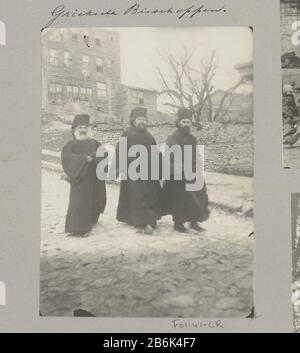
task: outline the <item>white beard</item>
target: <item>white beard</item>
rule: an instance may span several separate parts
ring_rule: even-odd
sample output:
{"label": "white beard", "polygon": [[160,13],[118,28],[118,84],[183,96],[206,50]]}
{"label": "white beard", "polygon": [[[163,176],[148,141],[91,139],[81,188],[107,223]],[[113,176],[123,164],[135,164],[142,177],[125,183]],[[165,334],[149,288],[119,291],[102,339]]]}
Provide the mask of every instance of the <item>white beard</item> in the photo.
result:
{"label": "white beard", "polygon": [[87,135],[88,139],[93,139],[94,137],[94,133],[93,129],[89,128],[87,132]]}
{"label": "white beard", "polygon": [[86,135],[79,134],[81,133],[75,129],[74,134],[75,139],[81,141],[87,140],[88,138],[88,136]]}

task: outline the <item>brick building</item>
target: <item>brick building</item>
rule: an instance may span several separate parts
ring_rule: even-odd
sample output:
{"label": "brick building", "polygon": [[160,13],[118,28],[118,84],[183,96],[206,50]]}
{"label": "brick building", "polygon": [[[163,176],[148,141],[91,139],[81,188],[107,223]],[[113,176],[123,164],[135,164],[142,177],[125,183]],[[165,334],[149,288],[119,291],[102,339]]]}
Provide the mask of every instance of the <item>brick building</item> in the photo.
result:
{"label": "brick building", "polygon": [[243,81],[244,83],[251,82],[252,84],[253,80],[253,62],[251,61],[243,63],[242,63],[235,66],[235,68],[239,73],[240,77]]}
{"label": "brick building", "polygon": [[64,120],[71,120],[76,113],[87,112],[97,121],[127,123],[131,107],[137,105],[144,105],[150,112],[150,116],[154,116],[157,109],[157,95],[154,91],[130,87],[121,84],[120,45],[119,33],[111,30],[95,28],[78,29],[65,28],[63,29],[48,29],[42,32],[42,80],[43,90],[42,107],[43,117],[56,116]]}

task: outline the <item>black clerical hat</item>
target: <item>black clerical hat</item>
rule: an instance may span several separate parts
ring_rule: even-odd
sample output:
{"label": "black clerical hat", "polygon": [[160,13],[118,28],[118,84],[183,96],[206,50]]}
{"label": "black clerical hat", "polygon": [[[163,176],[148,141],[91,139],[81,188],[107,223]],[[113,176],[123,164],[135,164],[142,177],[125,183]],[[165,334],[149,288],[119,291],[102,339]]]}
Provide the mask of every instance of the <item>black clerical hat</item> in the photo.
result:
{"label": "black clerical hat", "polygon": [[79,114],[75,116],[72,125],[72,129],[76,128],[77,126],[84,125],[89,126],[90,122],[90,116],[87,114]]}
{"label": "black clerical hat", "polygon": [[178,126],[178,123],[182,120],[187,119],[192,120],[192,116],[193,114],[191,110],[186,108],[181,108],[179,109],[178,109],[177,113],[176,126]]}
{"label": "black clerical hat", "polygon": [[134,120],[138,117],[143,117],[147,118],[147,109],[144,107],[136,107],[131,110],[130,117],[130,121],[132,124]]}

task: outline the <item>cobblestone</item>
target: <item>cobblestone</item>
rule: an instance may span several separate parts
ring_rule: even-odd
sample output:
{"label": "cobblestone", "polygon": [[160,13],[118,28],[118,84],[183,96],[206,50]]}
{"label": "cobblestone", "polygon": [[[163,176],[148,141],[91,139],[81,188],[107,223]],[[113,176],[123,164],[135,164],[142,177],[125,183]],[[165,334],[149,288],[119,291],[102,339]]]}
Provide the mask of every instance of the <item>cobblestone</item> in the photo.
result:
{"label": "cobblestone", "polygon": [[55,173],[43,171],[41,250],[41,284],[40,311],[47,316],[72,316],[73,310],[80,308],[87,310],[101,317],[136,317],[140,316],[153,317],[244,317],[248,315],[253,304],[253,294],[252,253],[253,239],[247,236],[253,229],[252,218],[238,216],[213,208],[210,219],[202,225],[206,230],[200,234],[194,232],[182,235],[173,231],[171,217],[162,218],[154,235],[150,236],[139,233],[133,228],[117,222],[115,218],[119,187],[113,184],[107,185],[108,202],[106,210],[88,238],[77,238],[67,237],[64,233],[64,224],[68,198],[68,184]]}

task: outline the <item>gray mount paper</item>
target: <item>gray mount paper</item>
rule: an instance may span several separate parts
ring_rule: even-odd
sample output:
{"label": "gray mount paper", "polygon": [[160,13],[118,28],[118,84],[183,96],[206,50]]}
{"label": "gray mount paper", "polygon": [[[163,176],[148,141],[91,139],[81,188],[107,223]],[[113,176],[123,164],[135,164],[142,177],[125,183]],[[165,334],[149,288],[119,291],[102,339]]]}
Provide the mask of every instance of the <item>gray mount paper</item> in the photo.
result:
{"label": "gray mount paper", "polygon": [[[291,270],[296,255],[291,250],[291,193],[299,192],[297,169],[298,120],[297,75],[298,51],[289,46],[289,29],[297,19],[297,4],[270,0],[174,1],[73,1],[44,3],[33,1],[3,1],[0,5],[0,83],[1,87],[0,190],[1,197],[0,248],[0,332],[213,332],[293,332],[297,327],[295,306],[298,278]],[[284,158],[283,170],[281,156],[282,145]],[[280,31],[286,29],[280,42]]]}
{"label": "gray mount paper", "polygon": [[[248,27],[196,27],[148,28],[126,27],[122,28],[47,29],[42,32],[43,103],[42,108],[42,201],[41,262],[41,313],[46,316],[72,316],[74,311],[83,308],[96,316],[147,317],[247,317],[253,306],[253,238],[247,237],[253,230],[253,33]],[[77,113],[89,114],[93,125],[93,138],[102,144],[107,143],[116,146],[121,135],[131,144],[147,146],[150,136],[159,144],[172,141],[173,145],[189,144],[193,135],[198,145],[204,145],[204,165],[205,185],[198,191],[184,191],[185,180],[166,181],[161,189],[158,181],[152,180],[109,180],[104,191],[104,183],[94,180],[90,173],[96,175],[96,165],[91,167],[77,180],[77,173],[81,166],[78,155],[89,152],[93,146],[82,147],[83,142],[71,134],[71,125]],[[194,125],[190,135],[184,135],[175,125],[182,107],[192,110]],[[136,130],[136,121],[131,116],[139,106],[147,110],[147,134]],[[203,224],[203,232],[192,229],[186,234],[174,229],[176,222],[189,227],[189,223]],[[152,235],[145,234],[144,225],[157,223]],[[91,206],[88,213],[89,204],[97,202],[99,206]],[[64,180],[65,175],[70,177],[70,184]],[[208,206],[211,214],[206,216]]]}

